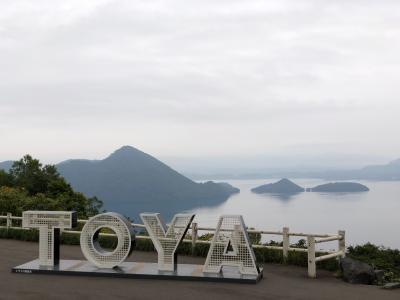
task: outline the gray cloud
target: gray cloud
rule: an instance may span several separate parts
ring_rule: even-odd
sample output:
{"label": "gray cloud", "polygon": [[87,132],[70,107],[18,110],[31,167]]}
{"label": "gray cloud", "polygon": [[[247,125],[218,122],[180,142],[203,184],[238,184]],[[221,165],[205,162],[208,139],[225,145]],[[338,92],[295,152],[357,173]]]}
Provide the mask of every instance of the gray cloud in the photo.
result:
{"label": "gray cloud", "polygon": [[0,5],[0,132],[1,138],[0,159],[16,158],[22,153],[31,152],[46,160],[51,160],[77,156],[101,156],[123,144],[132,144],[156,155],[241,155],[274,155],[301,146],[301,152],[313,154],[317,151],[391,157],[400,156],[399,130],[400,88],[398,84],[400,59],[400,3],[396,1],[197,1],[175,1],[2,1]]}

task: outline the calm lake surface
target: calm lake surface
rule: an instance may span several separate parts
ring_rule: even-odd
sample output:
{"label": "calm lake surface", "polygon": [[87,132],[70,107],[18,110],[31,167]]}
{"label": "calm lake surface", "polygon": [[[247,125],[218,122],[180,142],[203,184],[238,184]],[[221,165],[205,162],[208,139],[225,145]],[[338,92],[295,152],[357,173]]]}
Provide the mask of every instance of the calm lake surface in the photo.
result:
{"label": "calm lake surface", "polygon": [[[279,179],[266,179],[262,180],[218,180],[227,182],[241,189],[240,193],[232,196],[221,205],[214,207],[204,207],[192,210],[196,215],[195,220],[201,226],[211,226],[215,227],[219,216],[225,214],[242,214],[247,226],[266,230],[280,230],[285,226],[289,227],[290,231],[310,233],[335,233],[340,229],[346,230],[346,241],[347,245],[369,242],[393,248],[400,248],[400,181],[389,182],[363,181],[357,181],[369,187],[371,191],[360,193],[326,193],[306,192],[288,196],[265,194],[260,195],[252,193],[250,189],[262,184],[274,182]],[[295,183],[303,187],[309,187],[328,182],[318,179],[294,179]],[[282,240],[279,236],[268,235],[262,240]],[[332,249],[337,244],[327,243],[320,249]]]}

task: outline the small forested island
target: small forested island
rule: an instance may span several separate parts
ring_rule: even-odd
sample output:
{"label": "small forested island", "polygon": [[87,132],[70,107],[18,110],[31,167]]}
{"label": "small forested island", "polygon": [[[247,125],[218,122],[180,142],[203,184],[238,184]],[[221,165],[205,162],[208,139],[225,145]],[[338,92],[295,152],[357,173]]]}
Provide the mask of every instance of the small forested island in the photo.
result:
{"label": "small forested island", "polygon": [[310,189],[311,192],[330,192],[334,193],[343,192],[349,193],[347,192],[364,192],[369,191],[368,187],[359,183],[351,182],[333,182],[335,183],[330,183],[319,185],[315,187]]}
{"label": "small forested island", "polygon": [[291,194],[303,192],[305,191],[310,192],[317,192],[338,193],[361,192],[369,191],[368,187],[359,183],[351,182],[338,182],[328,183],[305,189],[298,185],[288,179],[284,178],[274,183],[266,184],[257,187],[252,189],[251,191],[258,194],[268,193],[279,194]]}
{"label": "small forested island", "polygon": [[291,194],[295,193],[304,192],[304,188],[300,186],[285,178],[284,178],[275,183],[265,184],[252,189],[250,190],[253,192],[259,194],[267,193],[284,194]]}

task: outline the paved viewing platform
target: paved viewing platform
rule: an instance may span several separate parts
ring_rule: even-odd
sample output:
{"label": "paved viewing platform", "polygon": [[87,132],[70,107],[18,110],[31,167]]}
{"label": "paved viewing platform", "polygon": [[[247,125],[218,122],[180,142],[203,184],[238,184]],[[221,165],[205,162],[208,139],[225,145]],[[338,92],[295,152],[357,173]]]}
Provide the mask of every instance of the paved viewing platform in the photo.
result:
{"label": "paved viewing platform", "polygon": [[[266,264],[264,268],[264,279],[256,285],[250,284],[242,284],[207,282],[199,282],[164,280],[82,277],[30,274],[19,274],[11,273],[11,268],[37,258],[38,254],[38,243],[0,239],[0,299],[160,299],[188,299],[192,300],[233,299],[339,299],[400,299],[400,290],[383,290],[376,286],[356,285],[349,284],[335,278],[332,273],[320,269],[317,279],[311,279],[307,277],[306,269],[301,267]],[[79,246],[73,246],[61,245],[61,259],[84,259]],[[153,252],[138,252],[134,251],[127,261],[138,261],[157,262],[157,255]],[[185,256],[179,256],[178,263],[204,264],[204,258]]]}

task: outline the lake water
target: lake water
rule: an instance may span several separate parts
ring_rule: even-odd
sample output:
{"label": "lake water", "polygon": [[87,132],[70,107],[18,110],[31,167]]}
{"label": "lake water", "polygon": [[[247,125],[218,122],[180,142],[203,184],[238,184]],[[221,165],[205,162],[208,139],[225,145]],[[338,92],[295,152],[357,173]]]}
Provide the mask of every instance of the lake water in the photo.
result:
{"label": "lake water", "polygon": [[[280,230],[285,226],[289,227],[290,231],[310,233],[335,233],[339,230],[346,230],[346,241],[347,245],[369,242],[393,248],[400,248],[400,181],[389,182],[357,181],[369,187],[371,191],[362,193],[323,193],[305,192],[290,196],[286,196],[266,194],[259,195],[251,192],[251,188],[267,183],[274,182],[278,179],[265,179],[263,180],[222,180],[240,188],[241,192],[232,196],[224,203],[215,207],[203,207],[192,210],[196,215],[195,220],[201,226],[210,226],[215,227],[219,216],[225,214],[242,214],[247,226],[265,230]],[[311,187],[327,182],[319,179],[295,179],[295,183],[303,187]],[[281,240],[281,236],[268,236],[262,240]],[[323,249],[332,249],[336,244],[328,243],[323,246]]]}

